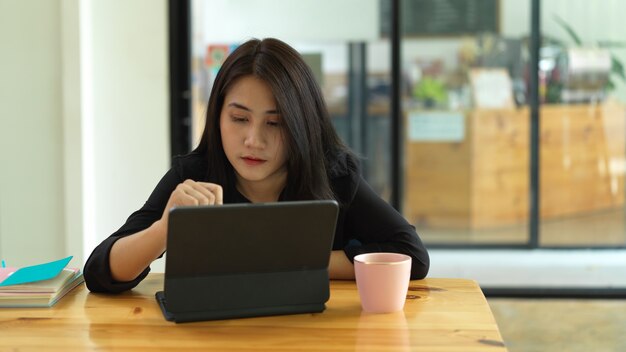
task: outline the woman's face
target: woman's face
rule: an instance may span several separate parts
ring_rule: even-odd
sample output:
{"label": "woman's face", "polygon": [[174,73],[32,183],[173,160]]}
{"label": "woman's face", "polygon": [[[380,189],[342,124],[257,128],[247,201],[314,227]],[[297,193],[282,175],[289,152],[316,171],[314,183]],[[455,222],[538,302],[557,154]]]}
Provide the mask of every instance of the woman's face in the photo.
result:
{"label": "woman's face", "polygon": [[235,81],[226,94],[220,117],[220,126],[223,148],[228,159],[234,168],[239,182],[254,182],[268,186],[274,186],[282,189],[286,181],[287,172],[286,165],[287,154],[284,145],[283,130],[281,117],[278,113],[274,96],[268,84],[253,76],[245,76]]}

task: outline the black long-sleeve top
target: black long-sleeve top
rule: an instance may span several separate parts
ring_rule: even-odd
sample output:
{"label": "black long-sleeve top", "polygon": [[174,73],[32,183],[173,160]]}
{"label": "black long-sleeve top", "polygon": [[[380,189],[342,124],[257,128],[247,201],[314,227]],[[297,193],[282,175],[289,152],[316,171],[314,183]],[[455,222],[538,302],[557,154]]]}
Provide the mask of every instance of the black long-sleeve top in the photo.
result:
{"label": "black long-sleeve top", "polygon": [[[429,268],[429,256],[414,228],[392,207],[378,196],[358,173],[358,162],[351,157],[347,156],[339,160],[331,172],[331,187],[340,205],[333,246],[333,250],[343,250],[351,262],[357,254],[376,252],[393,252],[406,254],[412,257],[411,279],[425,278]],[[88,289],[94,292],[108,292],[115,293],[132,289],[142,281],[150,271],[149,266],[134,280],[127,282],[117,282],[112,277],[109,264],[109,255],[114,242],[121,238],[144,230],[160,219],[171,194],[177,185],[188,179],[207,183],[207,165],[204,157],[196,153],[173,158],[172,168],[165,174],[141,209],[133,212],[122,227],[96,247],[86,262],[84,269],[84,277]],[[224,203],[242,203],[249,202],[234,186],[224,190]],[[281,194],[279,200],[285,200]]]}

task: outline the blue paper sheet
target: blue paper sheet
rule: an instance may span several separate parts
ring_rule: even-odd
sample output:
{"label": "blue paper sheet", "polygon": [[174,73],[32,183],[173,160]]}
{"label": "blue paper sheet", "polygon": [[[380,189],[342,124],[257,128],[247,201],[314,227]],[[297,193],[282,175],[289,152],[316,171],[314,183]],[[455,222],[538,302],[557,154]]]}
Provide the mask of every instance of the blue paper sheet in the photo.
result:
{"label": "blue paper sheet", "polygon": [[63,259],[47,263],[40,264],[32,266],[20,268],[3,281],[0,283],[0,287],[5,286],[21,284],[51,279],[55,277],[65,268],[72,258],[74,256],[70,256]]}

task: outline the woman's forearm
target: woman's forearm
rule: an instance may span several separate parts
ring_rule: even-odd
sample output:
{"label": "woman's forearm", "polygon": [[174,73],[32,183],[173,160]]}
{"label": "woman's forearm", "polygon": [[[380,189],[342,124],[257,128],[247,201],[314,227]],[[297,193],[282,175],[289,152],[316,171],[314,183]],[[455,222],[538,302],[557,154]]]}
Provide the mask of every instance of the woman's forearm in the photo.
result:
{"label": "woman's forearm", "polygon": [[329,267],[329,273],[330,279],[341,279],[350,280],[355,278],[354,267],[353,265],[347,257],[344,251],[340,250],[336,250],[331,252]]}
{"label": "woman's forearm", "polygon": [[109,262],[112,277],[115,281],[124,282],[133,280],[148,266],[166,250],[166,231],[159,220],[158,221],[146,229],[137,233],[121,238],[114,243],[110,251]]}

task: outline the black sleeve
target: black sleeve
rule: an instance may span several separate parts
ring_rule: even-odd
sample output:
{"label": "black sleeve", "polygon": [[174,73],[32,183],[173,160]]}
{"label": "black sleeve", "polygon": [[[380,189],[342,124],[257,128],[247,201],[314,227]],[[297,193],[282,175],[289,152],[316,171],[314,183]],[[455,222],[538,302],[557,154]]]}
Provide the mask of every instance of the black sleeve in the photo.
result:
{"label": "black sleeve", "polygon": [[180,175],[174,169],[170,169],[160,181],[142,208],[132,214],[123,226],[95,248],[86,263],[83,271],[84,278],[88,289],[93,292],[98,292],[117,293],[132,289],[140,283],[149,273],[151,267],[148,267],[137,277],[133,280],[128,282],[120,282],[114,281],[110,269],[109,258],[110,251],[115,241],[123,237],[142,231],[150,226],[161,217],[167,203],[172,192],[178,184],[182,182]]}
{"label": "black sleeve", "polygon": [[428,252],[418,236],[414,227],[407,222],[405,218],[386,202],[378,196],[364,180],[360,178],[354,198],[346,211],[345,232],[360,242],[359,246],[347,246],[344,250],[349,259],[353,261],[354,256],[364,253],[379,252],[391,252],[409,255],[412,259],[411,279],[422,279],[427,275],[430,264]]}

